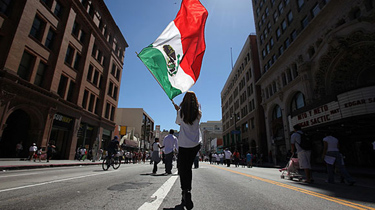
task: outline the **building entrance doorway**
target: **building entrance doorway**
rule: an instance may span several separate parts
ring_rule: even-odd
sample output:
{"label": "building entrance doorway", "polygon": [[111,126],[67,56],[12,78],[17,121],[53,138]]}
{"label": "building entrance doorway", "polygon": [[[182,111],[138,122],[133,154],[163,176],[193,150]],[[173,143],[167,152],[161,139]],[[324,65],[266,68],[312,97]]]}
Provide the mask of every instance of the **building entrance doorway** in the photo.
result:
{"label": "building entrance doorway", "polygon": [[30,139],[29,134],[30,125],[31,121],[29,115],[25,111],[21,110],[16,110],[9,116],[4,127],[5,127],[0,142],[0,158],[12,158],[16,157],[16,147],[17,143],[22,142],[23,149],[19,155],[19,157],[24,158],[28,157],[28,149],[32,143],[36,143],[34,139]]}

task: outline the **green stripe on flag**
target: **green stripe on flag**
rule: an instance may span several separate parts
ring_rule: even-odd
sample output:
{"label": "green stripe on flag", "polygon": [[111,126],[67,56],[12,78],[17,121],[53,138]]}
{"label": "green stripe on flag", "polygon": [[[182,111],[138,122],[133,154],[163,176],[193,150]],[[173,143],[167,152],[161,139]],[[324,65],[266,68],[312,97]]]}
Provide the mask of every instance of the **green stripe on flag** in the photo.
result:
{"label": "green stripe on flag", "polygon": [[138,55],[138,56],[147,67],[152,74],[162,87],[170,99],[172,99],[176,96],[182,93],[181,90],[174,88],[171,84],[168,77],[168,71],[166,62],[164,57],[162,53],[158,49],[154,48],[150,45],[142,50]]}

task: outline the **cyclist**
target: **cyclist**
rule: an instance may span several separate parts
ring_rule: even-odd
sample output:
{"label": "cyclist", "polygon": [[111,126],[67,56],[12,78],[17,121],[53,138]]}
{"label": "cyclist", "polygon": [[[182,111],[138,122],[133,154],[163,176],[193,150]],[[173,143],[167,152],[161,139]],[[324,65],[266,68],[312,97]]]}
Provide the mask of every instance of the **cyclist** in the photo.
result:
{"label": "cyclist", "polygon": [[112,157],[113,154],[117,154],[117,152],[119,148],[119,143],[118,138],[116,135],[113,140],[111,140],[108,146],[108,157]]}

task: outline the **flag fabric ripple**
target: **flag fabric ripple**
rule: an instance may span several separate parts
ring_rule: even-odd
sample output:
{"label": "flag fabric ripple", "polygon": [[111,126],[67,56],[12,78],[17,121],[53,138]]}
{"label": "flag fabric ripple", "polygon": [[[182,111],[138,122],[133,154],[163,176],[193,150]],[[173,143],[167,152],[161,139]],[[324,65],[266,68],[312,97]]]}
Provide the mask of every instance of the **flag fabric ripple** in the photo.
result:
{"label": "flag fabric ripple", "polygon": [[141,60],[146,66],[164,90],[170,99],[171,99],[180,94],[189,90],[195,83],[199,77],[203,58],[206,46],[204,36],[205,25],[208,13],[199,0],[182,0],[181,7],[175,19],[167,26],[159,37],[150,45],[142,50],[138,55]]}

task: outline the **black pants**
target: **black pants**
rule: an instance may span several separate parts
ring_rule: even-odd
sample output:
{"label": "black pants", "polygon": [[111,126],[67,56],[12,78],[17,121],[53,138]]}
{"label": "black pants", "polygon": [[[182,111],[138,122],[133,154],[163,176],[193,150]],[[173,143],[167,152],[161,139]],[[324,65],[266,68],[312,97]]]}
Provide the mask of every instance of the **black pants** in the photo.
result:
{"label": "black pants", "polygon": [[230,167],[231,161],[230,159],[225,159],[226,163],[227,163],[227,167]]}
{"label": "black pants", "polygon": [[179,147],[179,151],[177,163],[178,167],[178,172],[180,177],[181,189],[184,190],[190,191],[192,188],[192,166],[195,158],[201,146],[200,144],[195,147],[191,148],[187,148]]}
{"label": "black pants", "polygon": [[157,165],[159,162],[154,161],[153,171],[151,172],[156,173],[157,171]]}
{"label": "black pants", "polygon": [[172,151],[171,153],[165,154],[165,172],[171,174],[172,172],[172,166],[173,154],[174,154]]}

